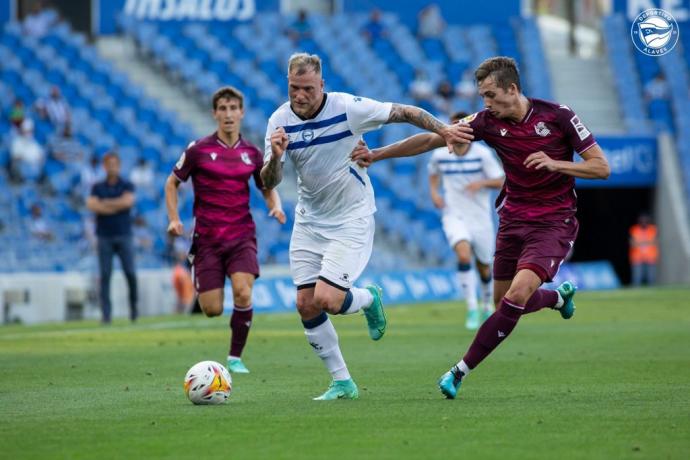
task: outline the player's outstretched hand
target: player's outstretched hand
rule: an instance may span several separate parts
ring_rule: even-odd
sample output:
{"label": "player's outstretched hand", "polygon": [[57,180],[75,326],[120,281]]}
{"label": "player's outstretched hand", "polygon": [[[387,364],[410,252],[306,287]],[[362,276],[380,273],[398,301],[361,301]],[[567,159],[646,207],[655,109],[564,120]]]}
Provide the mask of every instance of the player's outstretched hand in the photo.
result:
{"label": "player's outstretched hand", "polygon": [[280,224],[284,224],[286,221],[286,216],[282,208],[275,208],[270,210],[268,215],[275,218]]}
{"label": "player's outstretched hand", "polygon": [[450,152],[454,151],[453,144],[468,144],[474,140],[473,129],[468,124],[459,122],[451,125],[447,125],[443,130],[442,135]]}
{"label": "player's outstretched hand", "polygon": [[351,154],[351,159],[355,162],[361,167],[367,167],[371,166],[373,157],[372,153],[369,149],[365,141],[360,139],[357,145]]}
{"label": "player's outstretched hand", "polygon": [[538,151],[530,154],[523,163],[529,170],[533,168],[536,170],[545,169],[551,172],[557,171],[557,161],[553,159],[546,154],[542,151]]}
{"label": "player's outstretched hand", "polygon": [[278,127],[271,135],[270,139],[271,143],[271,147],[273,156],[280,158],[287,148],[289,143],[289,139],[283,127]]}
{"label": "player's outstretched hand", "polygon": [[169,223],[167,230],[167,233],[172,236],[183,236],[184,232],[184,228],[182,222],[179,220],[174,220]]}

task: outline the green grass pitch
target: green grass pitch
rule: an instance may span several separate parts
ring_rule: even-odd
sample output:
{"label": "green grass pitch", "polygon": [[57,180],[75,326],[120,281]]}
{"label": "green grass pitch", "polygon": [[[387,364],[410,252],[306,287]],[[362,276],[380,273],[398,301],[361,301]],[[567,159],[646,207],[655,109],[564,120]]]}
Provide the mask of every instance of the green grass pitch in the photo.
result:
{"label": "green grass pitch", "polygon": [[474,335],[463,328],[464,305],[459,303],[423,304],[388,308],[388,333],[379,343],[368,339],[364,318],[358,316],[334,317],[346,361],[361,390],[359,401],[312,402],[327,387],[329,376],[306,342],[297,314],[256,315],[244,358],[252,374],[235,376],[229,404],[221,406],[193,406],[183,395],[182,380],[189,366],[206,358],[224,362],[228,341],[227,319],[169,317],[145,319],[134,327],[122,322],[105,329],[93,322],[31,327],[9,326],[0,328],[0,458],[130,459],[156,458],[301,459],[475,459],[688,459],[690,450],[690,289],[649,289],[577,294],[577,315],[567,322],[548,309],[523,318],[512,336],[465,381],[457,400],[444,400],[436,388],[436,380],[465,350]]}

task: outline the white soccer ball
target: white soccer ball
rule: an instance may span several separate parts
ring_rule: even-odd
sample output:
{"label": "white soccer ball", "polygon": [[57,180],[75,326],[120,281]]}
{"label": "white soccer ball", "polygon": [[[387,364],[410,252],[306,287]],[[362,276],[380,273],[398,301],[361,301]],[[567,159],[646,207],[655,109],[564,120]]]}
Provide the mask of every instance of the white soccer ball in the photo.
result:
{"label": "white soccer ball", "polygon": [[196,364],[190,368],[185,377],[184,384],[184,389],[185,393],[191,402],[198,405],[206,405],[221,404],[226,402],[232,391],[232,381],[231,376],[227,369],[222,365],[213,361],[203,361]]}

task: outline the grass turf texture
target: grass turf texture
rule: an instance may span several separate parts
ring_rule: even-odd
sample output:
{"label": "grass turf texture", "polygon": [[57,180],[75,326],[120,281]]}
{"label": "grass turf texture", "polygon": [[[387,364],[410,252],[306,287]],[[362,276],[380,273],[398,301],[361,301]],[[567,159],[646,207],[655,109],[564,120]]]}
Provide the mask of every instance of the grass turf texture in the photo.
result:
{"label": "grass turf texture", "polygon": [[390,308],[388,335],[375,344],[368,337],[364,318],[348,316],[334,319],[351,373],[361,388],[359,401],[314,402],[310,399],[326,389],[330,377],[305,340],[297,314],[257,315],[244,358],[252,374],[235,376],[229,404],[221,406],[193,406],[183,395],[182,380],[190,365],[210,358],[224,363],[228,336],[227,319],[172,317],[144,319],[136,326],[118,322],[106,329],[92,322],[33,327],[9,326],[0,328],[0,458],[244,458],[445,458],[567,458],[598,459],[641,458],[686,459],[690,450],[690,313],[687,290],[671,289],[578,293],[575,319],[564,322],[556,312],[546,310],[524,317],[511,337],[465,381],[456,401],[443,400],[435,385],[437,379],[465,350],[474,335],[463,328],[464,307],[456,303],[429,304]]}

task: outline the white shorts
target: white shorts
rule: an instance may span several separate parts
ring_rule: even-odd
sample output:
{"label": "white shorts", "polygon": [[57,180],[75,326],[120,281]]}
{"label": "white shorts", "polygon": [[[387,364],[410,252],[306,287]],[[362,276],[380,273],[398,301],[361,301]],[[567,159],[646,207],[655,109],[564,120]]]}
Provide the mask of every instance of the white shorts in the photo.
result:
{"label": "white shorts", "polygon": [[444,232],[452,249],[458,243],[464,240],[469,242],[471,246],[476,259],[480,262],[487,265],[491,264],[495,249],[495,237],[494,230],[492,225],[468,225],[468,222],[456,216],[448,215],[442,216],[442,224]]}
{"label": "white shorts", "polygon": [[298,286],[313,284],[320,278],[325,278],[328,282],[344,289],[349,289],[365,268],[370,258],[372,250],[375,228],[374,216],[370,215],[347,222],[339,226],[323,226],[295,223],[290,244],[290,267],[294,284]]}

